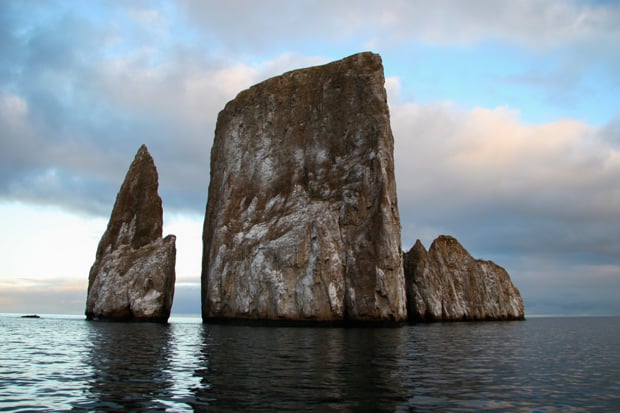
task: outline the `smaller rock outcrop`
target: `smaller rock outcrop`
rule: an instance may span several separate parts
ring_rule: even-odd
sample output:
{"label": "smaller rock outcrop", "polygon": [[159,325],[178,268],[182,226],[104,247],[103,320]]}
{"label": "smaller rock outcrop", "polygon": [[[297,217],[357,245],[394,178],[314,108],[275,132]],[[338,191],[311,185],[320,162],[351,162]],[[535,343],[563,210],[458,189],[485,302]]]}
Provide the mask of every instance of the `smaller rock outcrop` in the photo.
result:
{"label": "smaller rock outcrop", "polygon": [[95,262],[90,270],[86,309],[87,319],[154,321],[166,322],[169,316],[173,300],[175,278],[176,240],[174,234],[162,239],[163,213],[162,202],[157,192],[158,186],[158,175],[154,162],[145,145],[142,145],[135,156],[116,199],[107,228],[98,246]]}
{"label": "smaller rock outcrop", "polygon": [[460,243],[453,237],[442,235],[435,240],[427,251],[418,239],[410,251],[404,254],[404,268],[406,280],[408,313],[410,321],[418,322],[472,320],[518,320],[524,318],[524,304],[519,291],[514,285],[505,269],[490,261],[474,259]]}

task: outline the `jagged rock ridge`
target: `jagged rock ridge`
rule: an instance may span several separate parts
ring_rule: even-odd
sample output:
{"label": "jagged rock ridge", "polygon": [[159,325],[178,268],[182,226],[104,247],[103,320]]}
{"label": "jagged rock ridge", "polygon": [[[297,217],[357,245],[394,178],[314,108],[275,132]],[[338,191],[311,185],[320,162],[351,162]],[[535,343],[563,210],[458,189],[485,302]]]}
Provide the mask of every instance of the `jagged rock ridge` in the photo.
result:
{"label": "jagged rock ridge", "polygon": [[116,199],[107,228],[99,243],[95,261],[90,271],[86,310],[87,319],[162,321],[168,321],[173,300],[175,277],[176,239],[173,234],[162,239],[163,212],[161,199],[158,194],[158,175],[154,162],[145,145],[141,145],[130,167]]}
{"label": "jagged rock ridge", "polygon": [[265,81],[242,92],[219,113],[211,157],[211,178],[203,234],[202,303],[203,319],[233,318],[278,320],[359,321],[400,321],[406,319],[406,298],[400,246],[400,228],[393,168],[393,146],[381,59],[373,53],[361,53],[326,65],[293,71]]}
{"label": "jagged rock ridge", "polygon": [[516,320],[524,318],[524,304],[519,291],[514,285],[505,269],[490,261],[474,259],[454,237],[442,235],[435,240],[427,251],[418,239],[414,246],[404,256],[404,265],[407,288],[408,312],[410,320],[416,321],[496,320]]}

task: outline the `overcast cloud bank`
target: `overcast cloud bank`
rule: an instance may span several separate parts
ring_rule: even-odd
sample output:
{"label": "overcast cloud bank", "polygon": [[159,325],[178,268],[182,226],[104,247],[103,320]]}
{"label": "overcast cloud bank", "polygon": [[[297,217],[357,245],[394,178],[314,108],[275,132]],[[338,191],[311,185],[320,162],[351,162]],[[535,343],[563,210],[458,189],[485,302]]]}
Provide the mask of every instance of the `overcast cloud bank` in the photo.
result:
{"label": "overcast cloud bank", "polygon": [[[525,298],[527,312],[620,313],[616,297],[620,286],[620,109],[617,100],[620,90],[620,5],[612,2],[533,1],[499,2],[409,2],[285,1],[260,2],[132,2],[128,3],[0,1],[0,199],[6,211],[14,203],[56,208],[85,220],[107,220],[124,174],[138,146],[146,142],[157,164],[165,212],[183,221],[178,238],[180,255],[185,232],[187,256],[178,260],[180,277],[198,278],[200,242],[191,224],[201,227],[208,187],[210,150],[217,114],[237,93],[255,83],[288,70],[326,62],[369,48],[383,55],[395,143],[396,174],[405,250],[419,237],[427,247],[438,234],[454,234],[475,257],[491,259],[507,268]],[[11,309],[7,296],[19,297],[17,287],[44,275],[37,273],[8,273],[0,267],[0,304]],[[72,295],[59,280],[56,287],[41,287],[68,297]],[[41,292],[30,285],[23,296],[38,297]]]}

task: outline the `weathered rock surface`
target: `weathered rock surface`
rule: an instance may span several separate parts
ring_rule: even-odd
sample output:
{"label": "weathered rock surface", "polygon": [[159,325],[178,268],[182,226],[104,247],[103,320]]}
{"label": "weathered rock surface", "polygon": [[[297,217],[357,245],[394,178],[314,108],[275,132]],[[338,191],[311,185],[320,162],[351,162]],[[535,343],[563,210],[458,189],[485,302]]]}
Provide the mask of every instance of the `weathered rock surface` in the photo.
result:
{"label": "weathered rock surface", "polygon": [[406,280],[409,319],[413,321],[495,320],[515,320],[524,318],[524,304],[519,291],[514,285],[505,269],[490,261],[474,259],[460,244],[455,238],[448,236],[439,236],[432,244],[428,252],[419,240],[415,244],[404,256],[404,265]]}
{"label": "weathered rock surface", "polygon": [[158,175],[154,162],[145,145],[142,145],[130,167],[116,199],[107,228],[98,246],[95,262],[90,271],[86,310],[87,319],[159,321],[165,322],[169,317],[174,295],[176,249],[175,244],[176,238],[172,234],[162,239],[163,212],[161,199],[158,194]]}
{"label": "weathered rock surface", "polygon": [[219,113],[211,157],[211,179],[203,234],[202,307],[203,320],[232,318],[278,320],[357,321],[401,321],[406,319],[406,301],[400,242],[400,227],[393,167],[393,145],[381,58],[373,53],[361,53],[326,65],[293,71],[265,81],[242,92]]}

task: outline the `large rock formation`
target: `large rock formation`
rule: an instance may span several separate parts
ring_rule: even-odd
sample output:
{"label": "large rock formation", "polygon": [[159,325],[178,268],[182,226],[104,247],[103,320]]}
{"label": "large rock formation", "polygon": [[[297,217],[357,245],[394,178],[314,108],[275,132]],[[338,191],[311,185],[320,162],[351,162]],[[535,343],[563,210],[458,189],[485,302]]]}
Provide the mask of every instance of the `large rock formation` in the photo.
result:
{"label": "large rock formation", "polygon": [[203,320],[232,318],[282,320],[353,321],[400,321],[406,319],[406,297],[400,245],[400,227],[393,167],[393,146],[381,59],[373,53],[361,53],[326,65],[293,71],[265,81],[242,92],[219,113],[211,157],[211,180],[203,234],[202,305]]}
{"label": "large rock formation", "polygon": [[415,244],[404,256],[404,265],[407,287],[408,312],[410,320],[415,321],[494,320],[512,320],[524,318],[524,304],[518,289],[514,286],[506,270],[492,262],[474,259],[460,244],[455,238],[448,236],[439,236],[432,244],[428,252],[419,240]]}
{"label": "large rock formation", "polygon": [[86,312],[87,319],[161,321],[165,322],[169,317],[174,295],[176,249],[174,236],[170,235],[162,240],[162,227],[163,219],[162,202],[157,192],[158,186],[158,176],[154,162],[145,145],[142,145],[130,167],[116,199],[107,228],[101,239],[97,250],[95,262],[90,270]]}

